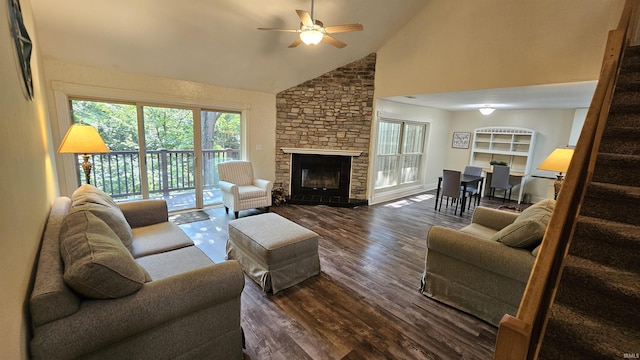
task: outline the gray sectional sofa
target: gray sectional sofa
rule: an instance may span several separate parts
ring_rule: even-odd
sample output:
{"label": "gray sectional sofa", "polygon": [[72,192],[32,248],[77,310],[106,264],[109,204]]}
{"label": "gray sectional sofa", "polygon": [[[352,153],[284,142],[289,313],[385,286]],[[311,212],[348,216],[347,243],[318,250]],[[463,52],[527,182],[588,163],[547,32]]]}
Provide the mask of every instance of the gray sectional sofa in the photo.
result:
{"label": "gray sectional sofa", "polygon": [[427,237],[427,250],[421,290],[424,295],[471,314],[497,327],[504,314],[516,315],[519,306],[552,212],[555,206],[555,200],[547,199],[533,205],[520,213],[499,210],[479,206],[474,212],[471,224],[459,230],[455,230],[439,226],[430,227]]}
{"label": "gray sectional sofa", "polygon": [[72,196],[55,198],[44,232],[30,304],[33,336],[30,346],[33,359],[164,359],[175,358],[192,359],[242,359],[242,330],[240,324],[240,298],[244,285],[244,274],[238,262],[231,261],[215,264],[175,225],[169,222],[166,203],[162,200],[146,200],[117,204],[105,193],[90,185],[82,185]]}

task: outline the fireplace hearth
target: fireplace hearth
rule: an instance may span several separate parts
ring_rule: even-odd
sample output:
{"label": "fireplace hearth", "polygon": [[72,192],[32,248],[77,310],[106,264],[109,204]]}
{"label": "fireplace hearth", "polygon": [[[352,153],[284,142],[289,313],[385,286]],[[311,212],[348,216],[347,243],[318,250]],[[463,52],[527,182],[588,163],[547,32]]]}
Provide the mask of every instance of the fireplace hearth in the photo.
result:
{"label": "fireplace hearth", "polygon": [[294,204],[323,205],[346,207],[354,207],[368,204],[365,200],[349,199],[351,168],[351,157],[338,155],[304,154],[297,154],[292,154],[291,193],[288,202]]}

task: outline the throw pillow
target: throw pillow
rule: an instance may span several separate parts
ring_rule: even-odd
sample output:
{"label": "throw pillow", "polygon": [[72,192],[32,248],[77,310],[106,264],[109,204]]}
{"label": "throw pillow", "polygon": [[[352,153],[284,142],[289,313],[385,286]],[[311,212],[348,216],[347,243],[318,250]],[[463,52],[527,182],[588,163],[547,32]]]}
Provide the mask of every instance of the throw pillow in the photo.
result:
{"label": "throw pillow", "polygon": [[500,242],[508,246],[520,248],[532,248],[538,245],[541,241],[543,237],[555,204],[555,200],[549,199],[537,203],[524,210],[513,223],[502,229],[493,236],[492,240]]}
{"label": "throw pillow", "polygon": [[546,228],[546,221],[529,220],[516,222],[509,225],[498,232],[492,237],[492,240],[497,241],[505,245],[518,248],[531,248],[540,243],[544,235]]}
{"label": "throw pillow", "polygon": [[72,201],[72,207],[83,205],[89,203],[97,204],[105,206],[118,208],[117,205],[110,196],[101,190],[89,184],[84,184],[74,191],[71,197]]}
{"label": "throw pillow", "polygon": [[133,234],[132,230],[121,210],[117,207],[113,208],[92,203],[87,203],[75,207],[71,209],[70,213],[85,211],[89,211],[108,225],[120,239],[128,250],[132,251]]}
{"label": "throw pillow", "polygon": [[120,239],[107,224],[88,211],[79,211],[67,215],[62,226],[60,249],[64,265],[63,279],[68,286],[80,294],[90,298],[105,299],[122,297],[138,291],[148,278],[146,271],[135,261]]}

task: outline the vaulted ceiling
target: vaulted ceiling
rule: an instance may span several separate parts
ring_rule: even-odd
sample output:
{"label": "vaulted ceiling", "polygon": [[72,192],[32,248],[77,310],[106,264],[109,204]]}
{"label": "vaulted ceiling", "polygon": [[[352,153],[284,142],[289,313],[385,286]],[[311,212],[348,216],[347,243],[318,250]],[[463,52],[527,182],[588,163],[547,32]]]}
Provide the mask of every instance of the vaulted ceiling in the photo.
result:
{"label": "vaulted ceiling", "polygon": [[[38,32],[39,48],[44,58],[65,62],[151,76],[190,81],[231,88],[277,93],[377,51],[427,4],[429,0],[316,0],[314,4],[314,18],[323,22],[325,26],[361,23],[365,31],[334,34],[336,38],[348,44],[341,50],[325,43],[314,46],[287,47],[296,39],[297,33],[261,31],[257,27],[299,28],[301,24],[295,9],[311,11],[311,0],[192,0],[179,1],[159,0],[30,0]],[[412,94],[411,98],[404,96],[394,97],[390,100],[454,111],[468,110],[480,104],[489,103],[507,109],[572,108],[588,106],[595,87],[595,81],[569,84],[547,85],[514,89],[494,89],[441,94]]]}
{"label": "vaulted ceiling", "polygon": [[347,43],[345,48],[339,49],[324,43],[314,46],[301,46],[291,49],[287,46],[297,37],[296,33],[259,31],[257,27],[278,27],[296,29],[301,25],[295,9],[311,11],[311,0],[190,0],[180,1],[158,0],[31,0],[42,54],[46,58],[67,62],[153,76],[192,81],[226,87],[277,93],[377,51],[385,42],[426,4],[426,0],[316,0],[314,6],[314,18],[322,21],[326,26],[361,22],[365,31],[335,34],[335,38]]}

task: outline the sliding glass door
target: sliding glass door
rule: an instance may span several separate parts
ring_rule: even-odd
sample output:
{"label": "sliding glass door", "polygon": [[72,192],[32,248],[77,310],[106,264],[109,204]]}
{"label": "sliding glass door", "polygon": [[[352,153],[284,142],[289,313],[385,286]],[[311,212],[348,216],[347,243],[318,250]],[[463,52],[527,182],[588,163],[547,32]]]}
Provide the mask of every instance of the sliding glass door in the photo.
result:
{"label": "sliding glass door", "polygon": [[[92,154],[92,183],[119,201],[147,198],[165,198],[171,211],[213,205],[221,203],[218,181],[217,163],[240,158],[241,151],[240,134],[241,114],[237,112],[220,111],[201,109],[189,109],[172,106],[162,106],[104,101],[70,100],[71,112],[75,123],[82,121],[97,128],[111,152],[106,154]],[[84,176],[78,166],[78,182]]]}
{"label": "sliding glass door", "polygon": [[148,192],[150,198],[166,198],[170,210],[193,208],[196,202],[195,185],[194,123],[192,110],[174,108],[150,106],[143,106],[144,154]]}
{"label": "sliding glass door", "polygon": [[202,160],[203,195],[203,199],[204,205],[218,204],[222,202],[218,184],[219,178],[217,168],[218,163],[230,160],[240,160],[240,130],[241,118],[240,113],[216,111],[210,110],[201,110],[201,132]]}

